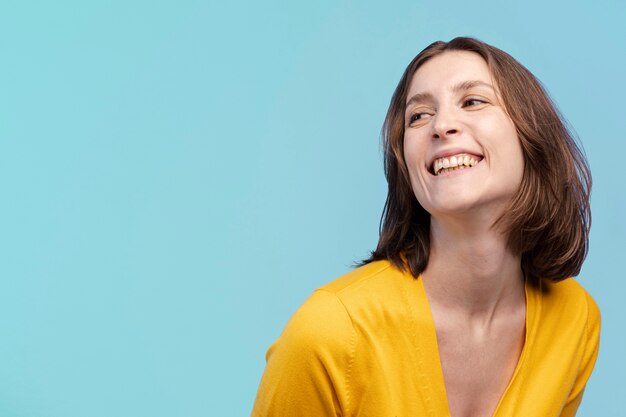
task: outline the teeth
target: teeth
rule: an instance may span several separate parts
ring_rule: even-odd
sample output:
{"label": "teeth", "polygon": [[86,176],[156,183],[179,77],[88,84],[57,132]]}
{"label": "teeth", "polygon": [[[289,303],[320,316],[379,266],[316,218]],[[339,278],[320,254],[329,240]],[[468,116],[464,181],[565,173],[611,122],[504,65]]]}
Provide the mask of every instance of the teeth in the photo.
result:
{"label": "teeth", "polygon": [[435,175],[437,175],[455,170],[463,169],[467,167],[472,167],[476,165],[479,161],[475,158],[471,156],[460,154],[462,155],[457,155],[446,158],[440,158],[434,161],[433,168]]}

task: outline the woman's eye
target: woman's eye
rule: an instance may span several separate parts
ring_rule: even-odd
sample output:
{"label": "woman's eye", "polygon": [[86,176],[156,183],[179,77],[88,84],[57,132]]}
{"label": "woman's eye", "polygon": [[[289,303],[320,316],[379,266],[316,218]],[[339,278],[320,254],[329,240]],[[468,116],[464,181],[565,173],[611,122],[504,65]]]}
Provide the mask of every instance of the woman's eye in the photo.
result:
{"label": "woman's eye", "polygon": [[409,119],[409,123],[415,122],[416,121],[426,119],[424,118],[428,117],[428,113],[423,112],[420,112],[412,114],[411,115]]}
{"label": "woman's eye", "polygon": [[479,99],[473,98],[472,98],[464,101],[463,106],[466,107],[470,106],[474,106],[486,103],[485,101]]}

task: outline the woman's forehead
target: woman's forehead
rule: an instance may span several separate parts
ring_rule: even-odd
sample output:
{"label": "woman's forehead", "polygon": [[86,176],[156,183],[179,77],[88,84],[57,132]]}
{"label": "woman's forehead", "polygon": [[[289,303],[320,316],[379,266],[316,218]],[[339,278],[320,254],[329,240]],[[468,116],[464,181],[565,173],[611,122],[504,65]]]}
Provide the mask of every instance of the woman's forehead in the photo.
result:
{"label": "woman's forehead", "polygon": [[445,89],[451,90],[460,84],[470,82],[480,83],[490,85],[495,89],[493,78],[488,66],[484,59],[476,53],[467,51],[448,51],[431,58],[426,62],[413,74],[409,88],[409,92],[414,94],[423,91]]}

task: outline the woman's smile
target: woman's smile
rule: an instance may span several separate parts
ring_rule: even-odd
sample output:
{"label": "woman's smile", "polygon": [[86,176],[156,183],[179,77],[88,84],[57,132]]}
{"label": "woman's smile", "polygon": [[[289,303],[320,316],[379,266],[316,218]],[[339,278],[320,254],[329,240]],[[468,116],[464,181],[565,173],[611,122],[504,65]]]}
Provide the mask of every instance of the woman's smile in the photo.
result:
{"label": "woman's smile", "polygon": [[446,157],[442,157],[435,159],[431,165],[430,170],[431,174],[438,176],[453,172],[467,169],[476,166],[482,159],[482,157],[465,153],[461,153]]}

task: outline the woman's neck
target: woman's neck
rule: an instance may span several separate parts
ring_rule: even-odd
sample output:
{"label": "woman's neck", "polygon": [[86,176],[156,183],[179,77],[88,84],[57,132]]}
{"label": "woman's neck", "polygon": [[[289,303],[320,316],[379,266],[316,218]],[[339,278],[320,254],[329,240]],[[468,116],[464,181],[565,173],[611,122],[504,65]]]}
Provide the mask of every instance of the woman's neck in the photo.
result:
{"label": "woman's neck", "polygon": [[520,257],[510,252],[507,247],[506,236],[488,224],[482,226],[480,222],[453,223],[438,221],[433,218],[431,222],[431,245],[428,265],[422,276],[424,284],[430,303],[456,316],[486,325],[491,322],[493,318],[501,313],[508,314],[511,310],[519,308],[525,302],[524,283]]}

